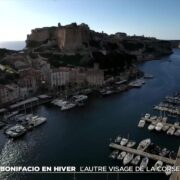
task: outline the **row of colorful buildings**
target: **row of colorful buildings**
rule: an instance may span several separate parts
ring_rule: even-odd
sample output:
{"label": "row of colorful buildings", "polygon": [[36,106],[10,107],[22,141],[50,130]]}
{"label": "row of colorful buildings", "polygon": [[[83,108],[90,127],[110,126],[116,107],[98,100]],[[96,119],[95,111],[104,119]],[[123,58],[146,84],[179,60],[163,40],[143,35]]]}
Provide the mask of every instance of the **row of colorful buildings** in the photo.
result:
{"label": "row of colorful buildings", "polygon": [[47,91],[49,91],[56,89],[60,89],[58,88],[62,86],[67,86],[71,85],[71,87],[78,86],[86,85],[89,86],[102,86],[104,82],[104,71],[100,69],[99,68],[98,64],[94,64],[94,68],[74,67],[67,67],[51,68],[49,63],[46,60],[39,57],[35,59],[31,59],[31,63],[28,68],[27,66],[18,69],[19,74],[19,78],[16,83],[14,83],[6,85],[0,85],[0,104],[4,104],[24,99],[33,95],[39,90],[44,87]]}

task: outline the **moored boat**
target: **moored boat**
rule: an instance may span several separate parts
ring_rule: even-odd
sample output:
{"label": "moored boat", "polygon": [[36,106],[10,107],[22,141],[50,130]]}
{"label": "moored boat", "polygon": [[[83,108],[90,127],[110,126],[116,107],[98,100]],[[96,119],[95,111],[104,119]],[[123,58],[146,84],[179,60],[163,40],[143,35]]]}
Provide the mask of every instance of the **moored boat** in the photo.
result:
{"label": "moored boat", "polygon": [[132,162],[132,160],[134,156],[134,154],[128,153],[127,153],[124,158],[123,161],[124,166],[125,165],[129,163],[131,160]]}
{"label": "moored boat", "polygon": [[118,150],[114,150],[110,155],[110,158],[114,159],[117,158],[117,157],[119,153],[119,151]]}
{"label": "moored boat", "polygon": [[77,104],[71,103],[66,103],[61,107],[61,111],[62,111],[74,108],[76,105]]}
{"label": "moored boat", "polygon": [[158,168],[163,166],[163,162],[159,160],[155,163],[154,167],[157,172],[158,170]]}
{"label": "moored boat", "polygon": [[162,129],[163,131],[167,131],[169,128],[169,126],[168,125],[164,125]]}
{"label": "moored boat", "polygon": [[138,126],[139,128],[143,128],[145,125],[145,120],[141,119],[138,124]]}
{"label": "moored boat", "polygon": [[148,127],[149,132],[150,131],[154,130],[156,126],[152,124],[151,123]]}
{"label": "moored boat", "polygon": [[121,143],[120,141],[120,145],[124,146],[128,143],[128,139],[126,138],[122,138]]}
{"label": "moored boat", "polygon": [[117,136],[115,140],[115,143],[120,143],[122,138],[120,137],[122,136]]}
{"label": "moored boat", "polygon": [[146,150],[151,143],[151,139],[145,139],[141,141],[138,146],[137,149],[142,151]]}
{"label": "moored boat", "polygon": [[131,140],[127,143],[127,147],[132,147],[136,145],[136,142]]}
{"label": "moored boat", "polygon": [[163,124],[160,122],[159,121],[155,127],[156,132],[157,131],[161,131],[163,127]]}
{"label": "moored boat", "polygon": [[7,129],[5,132],[6,135],[12,138],[16,138],[20,136],[21,136],[27,132],[25,131],[27,131],[25,127],[19,124],[17,124]]}
{"label": "moored boat", "polygon": [[174,134],[176,136],[180,136],[180,129],[177,129]]}
{"label": "moored boat", "polygon": [[124,151],[120,153],[117,157],[118,160],[123,160],[127,153]]}
{"label": "moored boat", "polygon": [[133,165],[136,165],[140,162],[141,158],[138,154],[131,162]]}
{"label": "moored boat", "polygon": [[168,135],[173,135],[175,131],[175,127],[173,126],[169,128],[167,132]]}

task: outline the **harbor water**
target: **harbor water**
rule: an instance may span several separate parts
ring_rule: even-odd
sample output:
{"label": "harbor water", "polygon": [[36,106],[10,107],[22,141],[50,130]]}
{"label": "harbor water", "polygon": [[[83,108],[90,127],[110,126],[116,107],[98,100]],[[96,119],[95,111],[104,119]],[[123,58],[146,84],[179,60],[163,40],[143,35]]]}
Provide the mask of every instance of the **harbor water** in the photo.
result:
{"label": "harbor water", "polygon": [[[5,137],[2,130],[0,134],[0,162],[1,166],[74,166],[110,166],[117,165],[122,166],[121,162],[113,160],[108,157],[110,152],[109,147],[110,140],[115,138],[119,134],[124,137],[128,137],[138,142],[143,139],[147,138],[151,138],[153,142],[161,147],[166,147],[177,152],[180,142],[178,137],[172,136],[168,136],[164,133],[148,132],[147,128],[139,129],[137,126],[141,116],[146,113],[155,114],[159,114],[153,110],[153,106],[159,103],[167,95],[171,95],[180,89],[180,49],[175,49],[172,55],[165,57],[160,60],[149,61],[138,66],[146,73],[154,74],[155,78],[147,80],[145,85],[141,88],[137,89],[132,89],[126,92],[105,97],[101,97],[93,96],[89,98],[85,107],[79,107],[63,112],[57,107],[49,104],[43,105],[34,110],[35,113],[47,117],[48,121],[41,126],[29,132],[24,136],[14,142]],[[131,178],[137,178],[141,180],[154,178],[154,180],[163,179],[169,179],[163,174],[149,174],[76,174],[74,179],[81,180],[114,180],[118,179],[127,180]],[[75,174],[40,174],[4,173],[0,172],[0,179],[6,180],[44,180],[48,179],[53,180],[72,180]]]}

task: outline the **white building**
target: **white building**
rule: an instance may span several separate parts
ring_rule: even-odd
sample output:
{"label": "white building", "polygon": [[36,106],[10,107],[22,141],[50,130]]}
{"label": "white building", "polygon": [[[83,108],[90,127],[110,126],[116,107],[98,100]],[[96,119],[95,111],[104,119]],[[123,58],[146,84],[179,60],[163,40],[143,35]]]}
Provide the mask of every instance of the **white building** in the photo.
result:
{"label": "white building", "polygon": [[69,75],[70,73],[68,68],[64,67],[65,68],[52,69],[50,73],[50,80],[49,85],[50,83],[50,88],[52,89],[56,87],[62,86],[68,84],[70,81],[70,75]]}

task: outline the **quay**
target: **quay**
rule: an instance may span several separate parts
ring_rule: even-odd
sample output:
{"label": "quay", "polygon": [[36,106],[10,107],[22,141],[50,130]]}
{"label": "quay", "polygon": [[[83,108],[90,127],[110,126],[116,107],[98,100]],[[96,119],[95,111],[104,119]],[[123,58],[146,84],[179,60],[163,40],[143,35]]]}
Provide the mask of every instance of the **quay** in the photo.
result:
{"label": "quay", "polygon": [[[156,161],[160,160],[167,164],[171,165],[175,165],[177,161],[177,164],[178,162],[180,166],[180,159],[178,158],[180,158],[178,155],[176,160],[175,160],[168,158],[153,154],[149,153],[139,150],[131,148],[124,146],[118,145],[120,144],[111,143],[110,142],[109,147],[114,149],[128,152],[134,154],[142,156],[147,157],[150,159],[156,160]],[[180,149],[179,152],[180,154]]]}
{"label": "quay", "polygon": [[5,108],[0,109],[0,114],[4,114],[8,112],[16,111],[21,112],[19,111],[23,111],[27,109],[33,108],[33,107],[41,105],[49,102],[52,101],[53,98],[51,96],[45,95],[38,95],[40,96],[30,98],[16,103],[9,106]]}
{"label": "quay", "polygon": [[162,112],[162,111],[174,114],[179,115],[180,115],[180,109],[178,108],[171,108],[173,107],[169,108],[171,107],[166,107],[157,105],[157,106],[154,107],[154,109]]}

